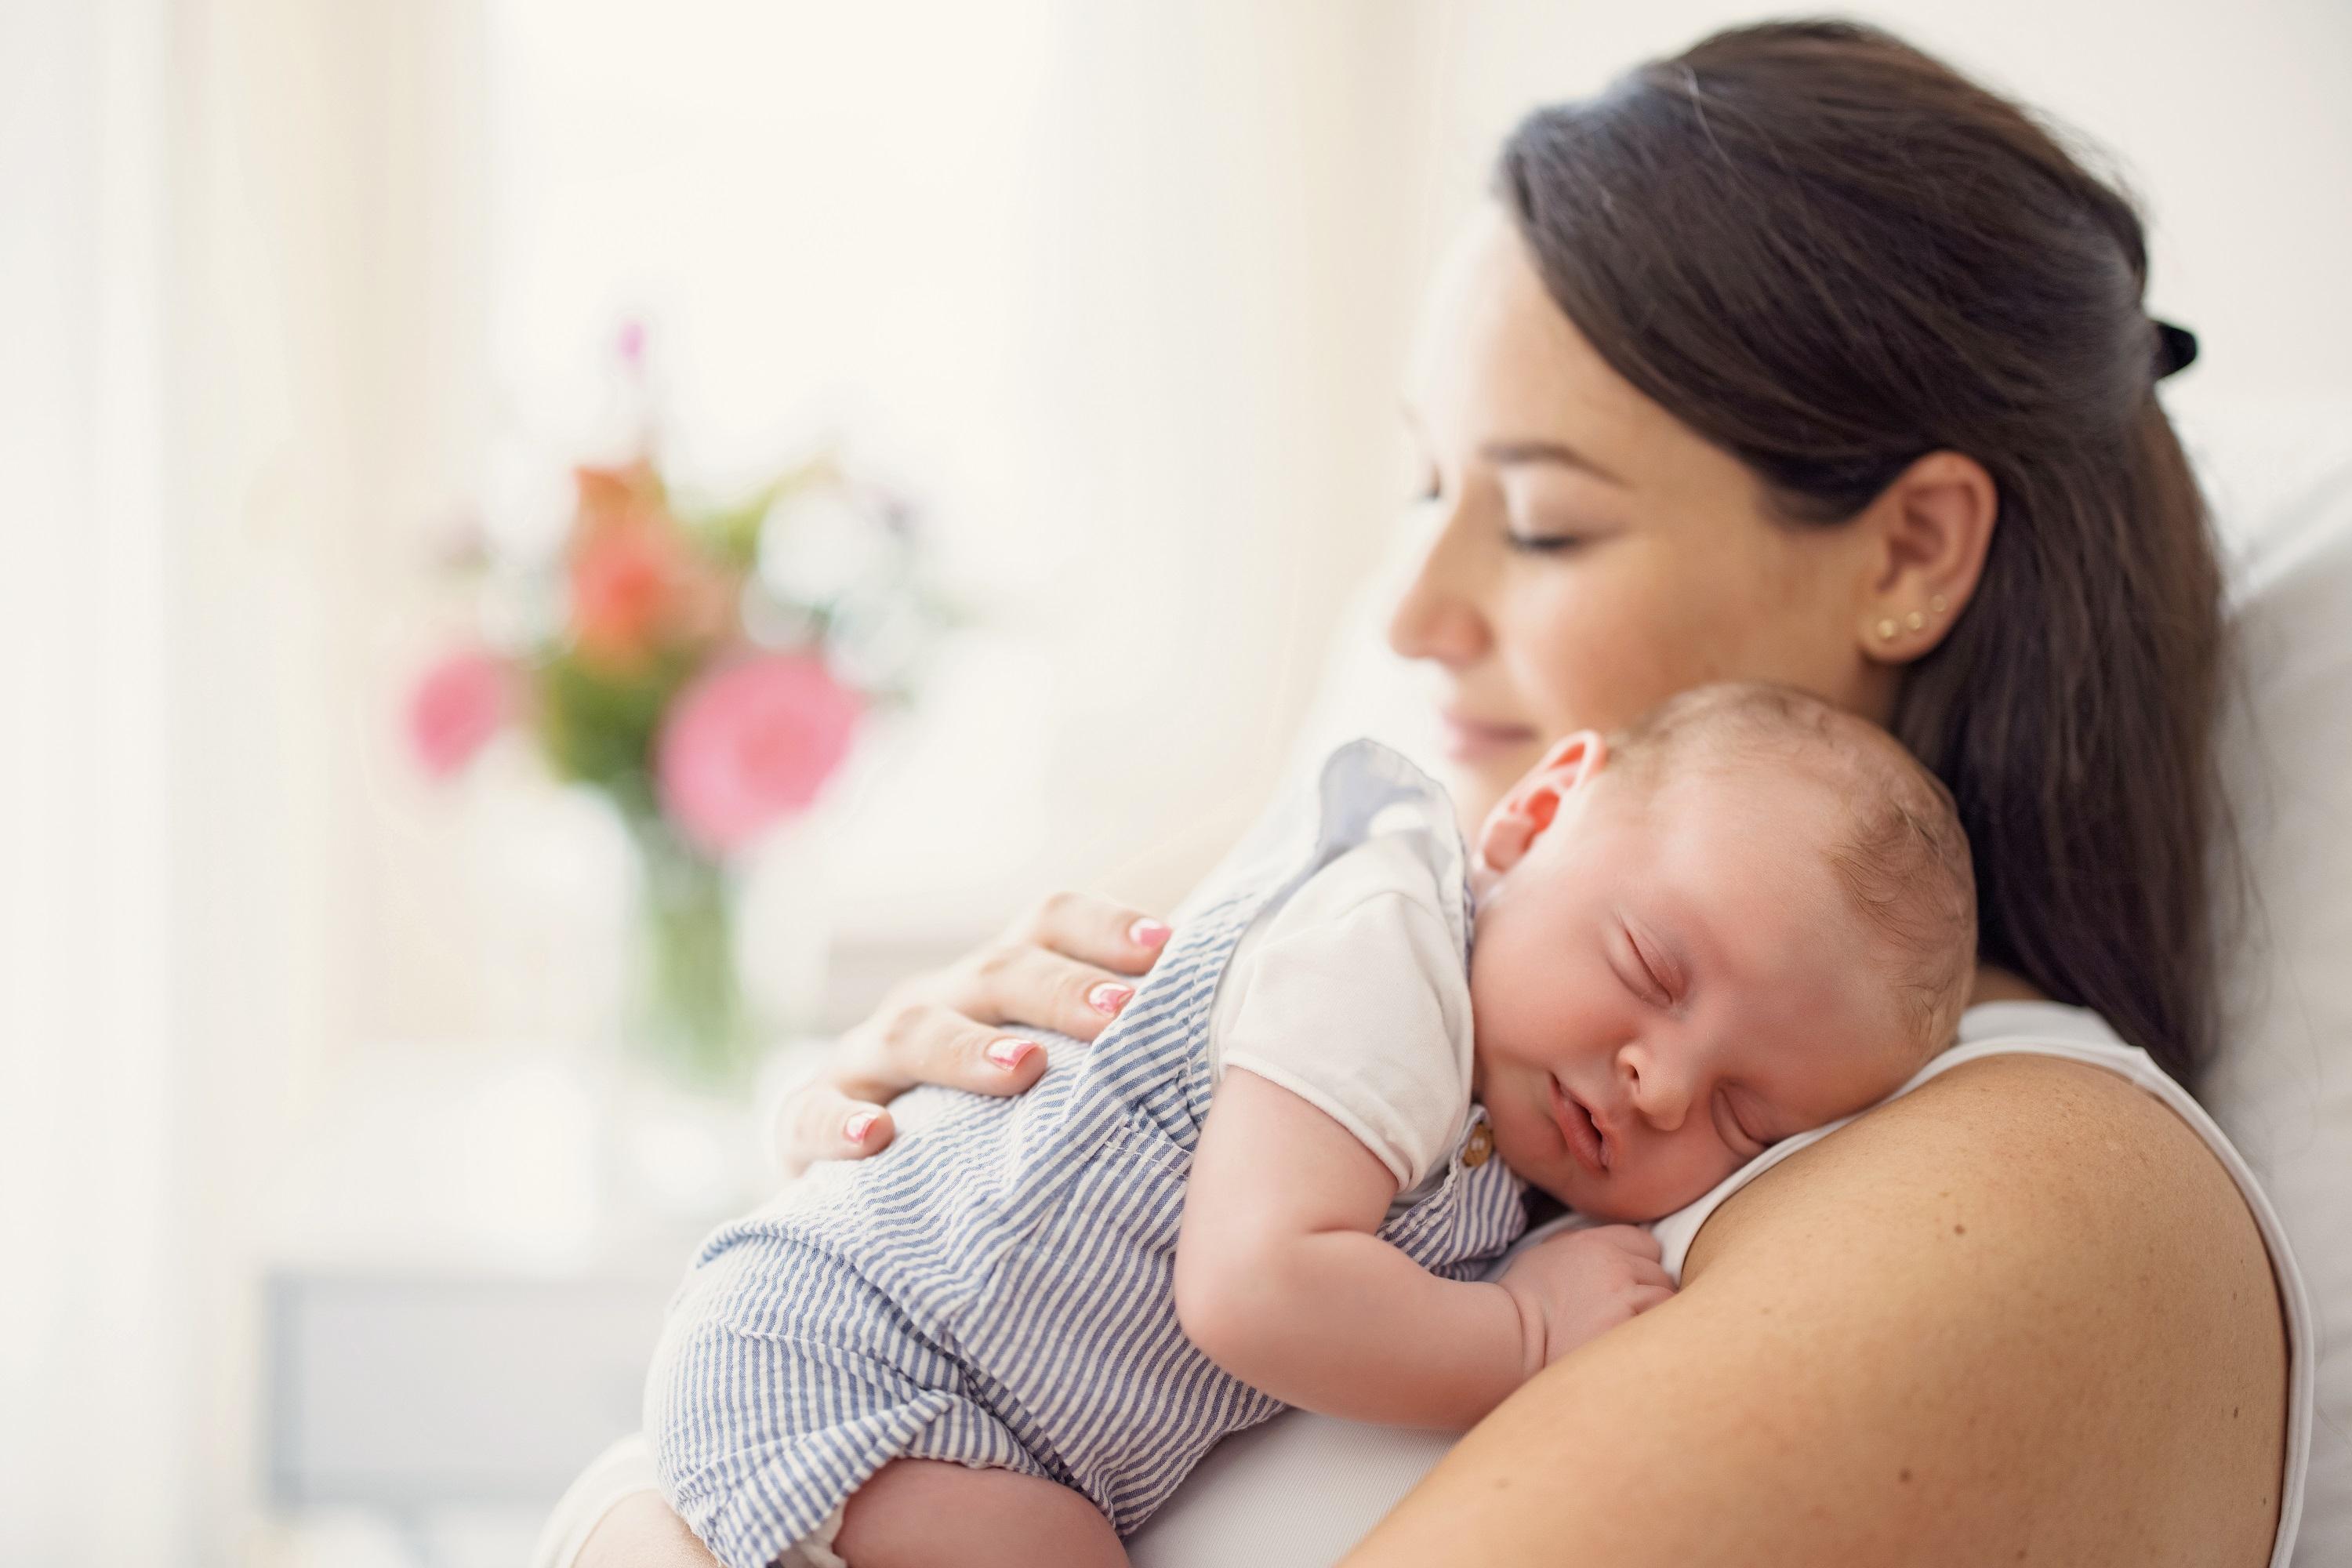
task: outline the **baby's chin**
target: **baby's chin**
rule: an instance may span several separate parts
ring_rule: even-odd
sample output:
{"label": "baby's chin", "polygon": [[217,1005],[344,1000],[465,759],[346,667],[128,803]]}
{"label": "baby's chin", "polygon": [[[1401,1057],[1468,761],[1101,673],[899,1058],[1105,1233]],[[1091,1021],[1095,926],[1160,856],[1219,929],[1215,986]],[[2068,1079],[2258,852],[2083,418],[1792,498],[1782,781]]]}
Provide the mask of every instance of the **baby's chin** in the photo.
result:
{"label": "baby's chin", "polygon": [[1713,1189],[1713,1181],[1687,1194],[1671,1189],[1644,1191],[1644,1184],[1616,1175],[1597,1178],[1570,1159],[1547,1158],[1536,1152],[1521,1152],[1517,1158],[1510,1141],[1498,1128],[1497,1152],[1513,1173],[1581,1215],[1608,1223],[1645,1224],[1659,1220],[1698,1201]]}
{"label": "baby's chin", "polygon": [[1675,1202],[1626,1202],[1609,1191],[1607,1183],[1534,1183],[1572,1210],[1589,1218],[1612,1224],[1646,1224],[1659,1220],[1697,1200],[1704,1193]]}

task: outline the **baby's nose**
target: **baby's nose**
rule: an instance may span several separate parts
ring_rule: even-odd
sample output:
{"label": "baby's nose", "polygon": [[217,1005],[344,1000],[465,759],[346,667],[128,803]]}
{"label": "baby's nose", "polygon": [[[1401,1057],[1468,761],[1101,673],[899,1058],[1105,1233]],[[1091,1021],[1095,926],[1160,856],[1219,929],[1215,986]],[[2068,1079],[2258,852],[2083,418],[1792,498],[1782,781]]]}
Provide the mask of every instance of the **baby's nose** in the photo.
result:
{"label": "baby's nose", "polygon": [[1621,1054],[1621,1065],[1627,1078],[1630,1097],[1640,1118],[1662,1132],[1677,1131],[1687,1113],[1691,1097],[1688,1085],[1668,1058],[1637,1047],[1630,1047]]}

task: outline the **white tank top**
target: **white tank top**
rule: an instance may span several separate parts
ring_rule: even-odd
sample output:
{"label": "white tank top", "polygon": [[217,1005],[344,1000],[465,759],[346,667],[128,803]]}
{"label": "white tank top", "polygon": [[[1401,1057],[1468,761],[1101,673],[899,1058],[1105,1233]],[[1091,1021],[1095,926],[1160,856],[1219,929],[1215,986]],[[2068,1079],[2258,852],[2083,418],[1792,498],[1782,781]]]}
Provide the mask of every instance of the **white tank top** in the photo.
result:
{"label": "white tank top", "polygon": [[[1964,1014],[1956,1044],[1926,1065],[1895,1093],[1906,1093],[1943,1073],[1985,1057],[2011,1054],[2052,1056],[2107,1068],[2157,1097],[2205,1141],[2238,1185],[2268,1249],[2285,1321],[2289,1359],[2287,1438],[2279,1521],[2271,1560],[2273,1568],[2289,1568],[2304,1497],[2315,1401],[2312,1310],[2281,1223],[2244,1160],[2202,1108],[2142,1050],[2124,1044],[2099,1016],[2085,1009],[2045,1002],[2014,1001],[1980,1004]],[[1663,1261],[1678,1284],[1691,1242],[1718,1205],[1771,1167],[1845,1124],[1846,1120],[1777,1142],[1692,1205],[1656,1223],[1652,1228],[1662,1245]]]}

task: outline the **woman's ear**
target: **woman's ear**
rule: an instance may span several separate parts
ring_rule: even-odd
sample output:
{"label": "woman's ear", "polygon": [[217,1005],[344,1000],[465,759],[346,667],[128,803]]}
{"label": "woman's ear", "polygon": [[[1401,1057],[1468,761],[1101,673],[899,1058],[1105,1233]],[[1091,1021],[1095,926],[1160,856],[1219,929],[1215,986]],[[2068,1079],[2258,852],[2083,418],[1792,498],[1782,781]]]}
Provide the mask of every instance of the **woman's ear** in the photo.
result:
{"label": "woman's ear", "polygon": [[1860,594],[1858,635],[1864,658],[1882,664],[1907,664],[1939,645],[1977,589],[1999,514],[1999,489],[1981,463],[1960,453],[1937,450],[1916,460],[1869,505],[1863,520],[1877,539]]}
{"label": "woman's ear", "polygon": [[1584,730],[1553,743],[1540,762],[1511,787],[1482,825],[1476,847],[1480,860],[1494,873],[1504,873],[1524,858],[1539,837],[1552,826],[1562,801],[1594,776],[1606,762],[1609,749],[1604,736]]}

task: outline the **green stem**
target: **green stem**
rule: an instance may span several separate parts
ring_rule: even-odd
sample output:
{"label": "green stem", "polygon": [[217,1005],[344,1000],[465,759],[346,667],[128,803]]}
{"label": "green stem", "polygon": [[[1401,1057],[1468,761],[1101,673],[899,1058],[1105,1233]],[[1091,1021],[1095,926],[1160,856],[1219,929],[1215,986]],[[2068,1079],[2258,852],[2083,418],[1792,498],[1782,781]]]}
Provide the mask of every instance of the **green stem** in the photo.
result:
{"label": "green stem", "polygon": [[633,1042],[688,1081],[714,1089],[739,1089],[747,1086],[753,1059],[753,1037],[732,955],[733,895],[726,868],[681,843],[665,823],[641,820],[632,825],[645,871],[639,915],[643,936],[638,1012],[632,1029]]}

